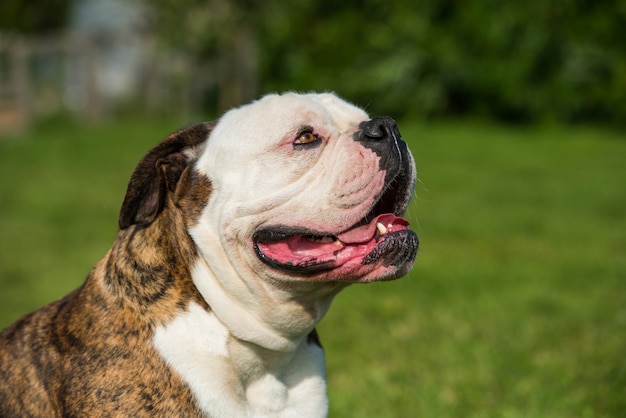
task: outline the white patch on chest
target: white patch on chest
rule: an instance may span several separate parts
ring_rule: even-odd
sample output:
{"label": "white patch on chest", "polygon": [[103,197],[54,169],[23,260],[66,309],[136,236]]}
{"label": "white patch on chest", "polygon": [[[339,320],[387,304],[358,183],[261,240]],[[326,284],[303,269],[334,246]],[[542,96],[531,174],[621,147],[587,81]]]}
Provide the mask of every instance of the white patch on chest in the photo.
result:
{"label": "white patch on chest", "polygon": [[327,407],[324,356],[320,347],[303,341],[294,352],[284,353],[272,352],[271,361],[263,358],[264,349],[230,349],[234,341],[228,330],[213,313],[205,310],[197,304],[191,302],[186,313],[178,316],[168,324],[157,328],[153,340],[155,347],[171,367],[178,372],[194,394],[200,408],[207,417],[254,417],[293,418],[322,417],[327,416]]}

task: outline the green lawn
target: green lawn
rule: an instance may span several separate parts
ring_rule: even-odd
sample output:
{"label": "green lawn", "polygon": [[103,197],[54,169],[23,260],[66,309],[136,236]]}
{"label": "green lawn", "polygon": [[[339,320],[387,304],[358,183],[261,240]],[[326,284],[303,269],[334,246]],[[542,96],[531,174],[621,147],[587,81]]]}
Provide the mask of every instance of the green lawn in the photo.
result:
{"label": "green lawn", "polygon": [[[396,282],[351,287],[339,295],[319,329],[327,353],[331,417],[512,418],[579,418],[622,417],[626,409],[626,137],[601,128],[505,128],[472,123],[413,124],[407,121],[400,126],[415,155],[421,180],[408,216],[421,238],[421,251],[411,275]],[[96,261],[103,256],[115,237],[118,210],[130,172],[144,151],[179,125],[174,122],[160,121],[89,127],[48,124],[18,138],[0,138],[0,327],[78,286]]]}

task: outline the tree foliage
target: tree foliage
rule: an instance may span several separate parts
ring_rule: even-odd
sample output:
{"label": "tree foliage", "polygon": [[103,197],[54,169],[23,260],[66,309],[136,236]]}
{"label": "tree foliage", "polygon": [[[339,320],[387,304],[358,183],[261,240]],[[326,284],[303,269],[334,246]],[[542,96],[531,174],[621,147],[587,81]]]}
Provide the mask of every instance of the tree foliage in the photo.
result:
{"label": "tree foliage", "polygon": [[303,90],[332,90],[377,112],[424,117],[474,115],[514,122],[527,122],[551,120],[568,122],[585,120],[619,122],[626,120],[626,0],[563,0],[556,2],[533,0],[518,2],[491,0],[342,0],[300,0],[292,3],[279,0],[211,0],[207,3],[197,0],[156,0],[164,21],[174,18],[174,24],[160,26],[166,39],[182,38],[181,45],[193,43],[198,50],[229,54],[218,45],[229,45],[224,39],[243,30],[253,33],[257,43],[259,87],[262,91]]}
{"label": "tree foliage", "polygon": [[0,0],[0,31],[31,34],[34,33],[51,31],[61,29],[66,25],[72,0],[32,0],[28,1],[20,0]]}
{"label": "tree foliage", "polygon": [[[213,59],[214,78],[232,91],[239,91],[232,103],[263,92],[290,90],[332,90],[376,113],[424,117],[471,115],[515,122],[556,121],[596,121],[625,123],[626,113],[626,0],[562,0],[555,2],[540,0],[513,1],[487,0],[302,0],[291,2],[280,0],[149,0],[155,16],[154,28],[168,49],[194,56],[199,66]],[[69,6],[74,0],[0,0],[0,29],[31,33],[54,29],[65,23]]]}
{"label": "tree foliage", "polygon": [[626,119],[626,1],[602,2],[583,0],[506,2],[494,0],[420,0],[351,0],[339,2],[323,0],[302,2],[290,8],[275,0],[259,28],[262,41],[262,85],[267,89],[331,89],[380,111],[421,116],[462,115],[481,115],[514,122],[553,120],[567,121],[596,120],[619,122]]}

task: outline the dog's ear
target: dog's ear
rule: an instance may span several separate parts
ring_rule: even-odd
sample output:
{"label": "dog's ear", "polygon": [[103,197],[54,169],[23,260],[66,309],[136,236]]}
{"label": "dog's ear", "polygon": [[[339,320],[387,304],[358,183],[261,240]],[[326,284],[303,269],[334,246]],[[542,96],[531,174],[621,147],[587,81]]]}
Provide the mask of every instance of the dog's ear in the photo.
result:
{"label": "dog's ear", "polygon": [[211,130],[215,126],[215,122],[197,124],[180,130],[172,134],[149,151],[139,162],[130,179],[119,217],[119,229],[125,229],[132,225],[148,225],[153,222],[164,206],[167,193],[175,190],[178,180],[191,161],[195,156],[195,151],[208,137]]}

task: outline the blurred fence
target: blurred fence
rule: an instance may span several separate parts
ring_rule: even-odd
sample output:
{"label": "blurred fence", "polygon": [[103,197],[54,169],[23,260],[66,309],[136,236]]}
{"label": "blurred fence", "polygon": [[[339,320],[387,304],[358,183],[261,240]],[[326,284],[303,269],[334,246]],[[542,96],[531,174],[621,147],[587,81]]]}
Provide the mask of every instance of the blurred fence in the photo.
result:
{"label": "blurred fence", "polygon": [[71,113],[82,119],[95,121],[110,118],[130,110],[158,114],[186,114],[197,110],[203,105],[204,95],[219,84],[212,64],[194,62],[193,58],[177,52],[160,50],[152,37],[134,33],[120,33],[110,36],[86,36],[79,33],[62,33],[57,35],[38,38],[17,37],[0,34],[0,133],[20,130],[40,117],[66,112]]}

